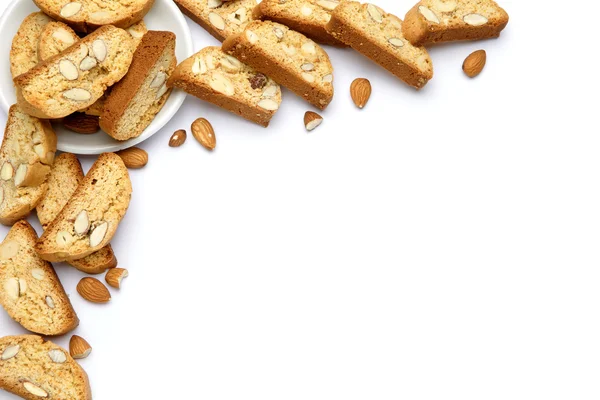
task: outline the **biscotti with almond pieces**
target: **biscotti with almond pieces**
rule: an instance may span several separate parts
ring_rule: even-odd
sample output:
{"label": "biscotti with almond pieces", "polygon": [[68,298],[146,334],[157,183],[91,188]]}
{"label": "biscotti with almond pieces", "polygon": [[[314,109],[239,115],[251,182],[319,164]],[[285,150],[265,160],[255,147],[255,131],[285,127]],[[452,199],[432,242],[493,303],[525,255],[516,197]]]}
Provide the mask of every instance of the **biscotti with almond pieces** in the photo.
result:
{"label": "biscotti with almond pieces", "polygon": [[412,43],[418,45],[427,45],[444,42],[468,40],[475,40],[499,37],[501,32],[509,22],[509,17],[505,10],[498,6],[494,0],[423,0],[418,3],[406,14],[403,26],[403,34]]}
{"label": "biscotti with almond pieces", "polygon": [[252,19],[252,11],[256,4],[256,0],[234,0],[230,1],[212,0],[174,0],[177,5],[184,14],[202,27],[218,40],[222,42],[228,37],[238,33],[242,31],[247,23]]}
{"label": "biscotti with almond pieces", "polygon": [[[44,196],[36,208],[38,218],[44,229],[48,227],[52,221],[56,218],[75,192],[77,188],[84,178],[84,174],[80,162],[74,154],[68,153],[61,153],[55,160],[48,178],[47,183],[48,188]],[[96,252],[77,260],[68,261],[69,264],[83,272],[91,274],[98,274],[117,266],[117,260],[110,244]]]}
{"label": "biscotti with almond pieces", "polygon": [[162,31],[149,31],[144,36],[133,57],[133,61],[125,78],[112,87],[111,91],[104,104],[103,111],[100,116],[100,127],[109,135],[117,140],[127,140],[141,135],[162,108],[170,95],[171,91],[166,84],[168,78],[176,67],[177,62],[175,54],[176,37],[174,33]]}
{"label": "biscotti with almond pieces", "polygon": [[18,106],[14,105],[9,109],[6,127],[0,151],[0,224],[11,225],[20,219],[24,218],[35,208],[46,192],[47,186],[46,179],[54,159],[57,142],[56,136],[49,122],[28,115],[22,112]]}
{"label": "biscotti with almond pieces", "polygon": [[35,249],[42,259],[53,262],[81,259],[101,249],[109,244],[128,208],[131,198],[132,188],[127,168],[120,157],[113,153],[102,153],[93,165],[71,198],[56,218],[52,221],[38,241]]}
{"label": "biscotti with almond pieces", "polygon": [[331,101],[334,93],[333,82],[333,69],[328,54],[316,43],[302,34],[292,30],[283,25],[269,21],[252,21],[246,27],[244,31],[227,39],[223,44],[222,50],[258,71],[271,78],[279,84],[287,88],[321,110],[325,109]]}
{"label": "biscotti with almond pieces", "polygon": [[56,20],[66,23],[76,31],[88,33],[93,31],[102,26],[111,25],[124,29],[128,28],[143,19],[150,10],[154,4],[154,0],[78,0],[34,0],[35,3],[43,12]]}
{"label": "biscotti with almond pieces", "polygon": [[51,264],[41,259],[34,250],[38,238],[34,229],[26,221],[21,220],[13,226],[0,246],[0,302],[11,318],[28,330],[42,335],[58,335],[66,333],[76,328],[80,322]]}
{"label": "biscotti with almond pieces", "polygon": [[128,70],[132,60],[135,47],[133,38],[125,30],[110,26],[104,26],[59,54],[52,57],[14,80],[17,91],[18,104],[24,112],[39,118],[55,119],[64,117],[72,113],[86,108],[102,97],[107,87],[121,80]]}
{"label": "biscotti with almond pieces", "polygon": [[402,21],[397,17],[372,4],[362,4],[358,2],[349,1],[343,3],[334,10],[331,19],[325,28],[334,36],[387,70],[411,86],[420,89],[433,77],[433,68],[431,59],[425,48],[414,46],[402,36]]}
{"label": "biscotti with almond pieces", "polygon": [[278,109],[281,103],[281,90],[278,84],[263,74],[244,64],[235,58],[226,54],[219,47],[206,47],[177,66],[168,82],[168,86],[179,88],[201,99],[212,103],[257,124],[266,127]]}
{"label": "biscotti with almond pieces", "polygon": [[70,355],[68,351],[36,335],[21,335],[0,337],[0,388],[27,400],[38,400],[42,399],[57,400],[91,400],[92,396],[88,378],[86,373],[81,367]]}
{"label": "biscotti with almond pieces", "polygon": [[53,20],[42,12],[36,12],[31,14],[24,19],[19,28],[14,38],[13,38],[9,57],[12,77],[14,78],[28,71],[39,63],[38,48],[38,39],[46,25]]}
{"label": "biscotti with almond pieces", "polygon": [[291,29],[301,33],[318,43],[337,46],[347,46],[335,38],[325,30],[325,26],[331,18],[331,13],[339,4],[346,0],[288,0],[284,1],[276,0],[263,0],[253,9],[253,15],[254,19],[263,20],[268,20],[282,24],[287,26]]}
{"label": "biscotti with almond pieces", "polygon": [[61,22],[56,21],[52,21],[45,26],[40,35],[38,43],[38,56],[40,62],[60,53],[80,40],[79,36],[67,25]]}

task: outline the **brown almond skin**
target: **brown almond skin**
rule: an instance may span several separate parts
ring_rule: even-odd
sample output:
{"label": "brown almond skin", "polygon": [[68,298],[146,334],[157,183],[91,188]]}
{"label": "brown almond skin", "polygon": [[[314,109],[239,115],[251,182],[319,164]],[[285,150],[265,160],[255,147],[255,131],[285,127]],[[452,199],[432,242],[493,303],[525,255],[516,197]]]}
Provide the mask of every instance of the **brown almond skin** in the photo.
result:
{"label": "brown almond skin", "polygon": [[69,345],[69,352],[72,358],[76,359],[80,359],[85,358],[88,356],[92,349],[88,342],[83,338],[77,335],[73,335],[70,340]]}
{"label": "brown almond skin", "polygon": [[120,281],[129,275],[127,269],[119,268],[113,268],[108,271],[105,276],[105,279],[108,285],[118,289],[120,288]]}
{"label": "brown almond skin", "polygon": [[187,135],[186,131],[182,129],[181,129],[174,132],[169,141],[169,146],[172,147],[178,147],[180,146],[186,141]]}
{"label": "brown almond skin", "polygon": [[138,169],[144,167],[148,162],[148,153],[144,150],[137,147],[133,147],[120,151],[116,153],[123,161],[127,168],[134,169]]}
{"label": "brown almond skin", "polygon": [[68,116],[63,119],[63,126],[67,129],[74,132],[81,134],[92,134],[97,133],[100,129],[99,121],[99,117],[85,114],[83,113],[75,113]]}
{"label": "brown almond skin", "polygon": [[369,80],[365,78],[356,78],[352,83],[350,88],[350,92],[352,99],[357,107],[361,109],[366,105],[371,96],[372,88]]}
{"label": "brown almond skin", "polygon": [[463,64],[462,68],[464,72],[468,77],[473,78],[479,75],[482,71],[485,66],[487,57],[485,50],[479,50],[470,54],[465,60]]}
{"label": "brown almond skin", "polygon": [[104,284],[97,279],[89,277],[86,277],[81,279],[77,286],[77,292],[85,299],[91,302],[96,303],[106,303],[110,301],[111,297],[110,293]]}
{"label": "brown almond skin", "polygon": [[192,133],[195,139],[203,146],[209,150],[213,150],[216,146],[216,137],[212,126],[209,121],[203,118],[199,118],[193,122],[191,127]]}
{"label": "brown almond skin", "polygon": [[308,124],[315,120],[320,119],[318,120],[323,120],[323,117],[317,113],[316,113],[312,111],[307,111],[304,116],[304,123],[305,127],[309,132],[317,128],[315,127],[310,130]]}

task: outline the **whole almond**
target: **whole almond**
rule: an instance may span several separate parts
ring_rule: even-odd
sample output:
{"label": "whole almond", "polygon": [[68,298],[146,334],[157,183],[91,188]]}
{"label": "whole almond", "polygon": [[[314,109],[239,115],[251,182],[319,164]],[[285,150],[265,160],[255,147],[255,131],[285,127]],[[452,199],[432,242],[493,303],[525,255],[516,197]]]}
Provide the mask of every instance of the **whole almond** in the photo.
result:
{"label": "whole almond", "polygon": [[366,105],[371,95],[372,90],[371,85],[369,80],[364,78],[356,78],[352,83],[350,89],[350,93],[353,100],[356,106],[361,109]]}
{"label": "whole almond", "polygon": [[92,350],[92,348],[86,340],[79,336],[73,335],[70,340],[69,345],[69,351],[72,358],[76,359],[80,359],[85,358],[89,355]]}
{"label": "whole almond", "polygon": [[74,113],[69,115],[63,119],[63,126],[67,129],[74,132],[81,134],[92,134],[97,132],[100,130],[99,121],[99,117],[97,116],[88,115],[83,113]]}
{"label": "whole almond", "polygon": [[78,293],[85,299],[91,302],[96,303],[106,303],[110,301],[111,297],[110,293],[104,284],[97,279],[89,277],[86,277],[81,279],[76,288]]}
{"label": "whole almond", "polygon": [[182,129],[181,129],[174,132],[169,141],[169,146],[172,147],[178,147],[180,146],[186,141],[187,135],[186,131]]}
{"label": "whole almond", "polygon": [[304,124],[307,131],[311,131],[317,127],[322,123],[323,119],[323,117],[317,113],[311,111],[307,111],[304,116]]}
{"label": "whole almond", "polygon": [[203,118],[199,118],[193,122],[191,127],[192,133],[195,139],[203,146],[209,150],[213,150],[216,146],[216,137],[212,126],[209,121]]}
{"label": "whole almond", "polygon": [[132,147],[127,149],[119,151],[116,154],[120,156],[127,168],[138,169],[144,167],[148,162],[148,153],[144,150],[137,147]]}
{"label": "whole almond", "polygon": [[109,269],[105,276],[106,282],[111,286],[118,289],[120,286],[122,279],[128,277],[128,270],[121,268],[113,268]]}
{"label": "whole almond", "polygon": [[485,50],[479,50],[470,54],[465,60],[463,64],[462,68],[464,72],[468,77],[473,78],[480,74],[485,66],[487,56]]}

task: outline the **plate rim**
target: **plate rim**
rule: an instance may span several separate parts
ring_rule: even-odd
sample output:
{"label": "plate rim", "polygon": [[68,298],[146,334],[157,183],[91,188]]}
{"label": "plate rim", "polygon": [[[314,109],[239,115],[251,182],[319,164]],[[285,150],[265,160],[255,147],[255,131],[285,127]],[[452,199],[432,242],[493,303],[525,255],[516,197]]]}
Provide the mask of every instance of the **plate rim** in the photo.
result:
{"label": "plate rim", "polygon": [[[155,128],[153,133],[144,137],[143,133],[139,137],[130,139],[122,142],[115,141],[114,143],[100,144],[93,147],[61,143],[58,139],[57,150],[83,155],[95,155],[107,152],[113,152],[121,150],[137,145],[150,138],[160,131],[168,123],[175,117],[187,97],[187,93],[180,90],[173,90],[165,105],[170,102],[170,106],[173,110],[173,114],[169,118],[165,118],[158,123]],[[164,5],[171,9],[175,18],[175,22],[183,29],[183,51],[188,55],[193,53],[194,45],[190,28],[182,12],[173,1],[167,0],[155,0],[162,1]],[[31,2],[31,0],[12,0],[0,16],[0,32],[4,29],[10,16],[15,12],[15,9],[20,3]],[[0,90],[0,105],[7,116],[11,105],[3,90]],[[100,131],[96,134],[107,134]],[[178,59],[178,64],[182,61]]]}

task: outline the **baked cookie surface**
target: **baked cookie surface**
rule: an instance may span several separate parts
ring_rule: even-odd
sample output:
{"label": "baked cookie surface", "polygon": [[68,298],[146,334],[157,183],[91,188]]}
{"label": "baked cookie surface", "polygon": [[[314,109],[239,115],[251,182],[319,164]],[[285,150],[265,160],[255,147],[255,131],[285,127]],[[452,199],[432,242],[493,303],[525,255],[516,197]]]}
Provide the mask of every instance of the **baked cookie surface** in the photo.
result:
{"label": "baked cookie surface", "polygon": [[42,12],[37,12],[25,17],[12,41],[10,56],[11,73],[14,78],[28,71],[39,63],[38,49],[38,40],[45,26],[53,20]]}
{"label": "baked cookie surface", "polygon": [[61,22],[56,21],[52,21],[45,26],[40,35],[38,43],[38,56],[40,62],[60,53],[81,39],[69,26]]}

